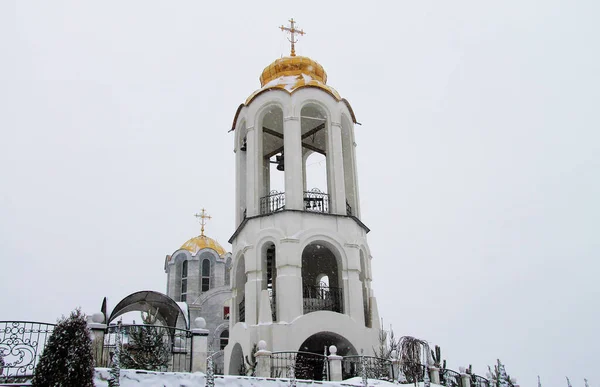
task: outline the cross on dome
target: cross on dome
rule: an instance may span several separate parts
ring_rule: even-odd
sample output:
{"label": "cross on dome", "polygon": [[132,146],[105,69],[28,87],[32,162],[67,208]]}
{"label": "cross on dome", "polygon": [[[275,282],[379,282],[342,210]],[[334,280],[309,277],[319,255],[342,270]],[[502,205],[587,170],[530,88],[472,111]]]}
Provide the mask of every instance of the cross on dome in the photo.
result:
{"label": "cross on dome", "polygon": [[289,21],[290,23],[290,27],[286,27],[282,25],[279,27],[282,31],[290,33],[291,37],[292,38],[288,38],[291,44],[291,55],[289,56],[296,56],[295,49],[295,44],[297,41],[297,39],[295,39],[295,34],[304,35],[305,33],[301,28],[300,30],[295,28],[295,22],[293,18],[292,17]]}
{"label": "cross on dome", "polygon": [[211,216],[206,214],[206,210],[203,208],[202,208],[200,213],[199,214],[197,213],[193,215],[200,220],[201,228],[201,236],[204,236],[204,232],[206,221],[205,223],[205,219],[212,219],[212,217]]}

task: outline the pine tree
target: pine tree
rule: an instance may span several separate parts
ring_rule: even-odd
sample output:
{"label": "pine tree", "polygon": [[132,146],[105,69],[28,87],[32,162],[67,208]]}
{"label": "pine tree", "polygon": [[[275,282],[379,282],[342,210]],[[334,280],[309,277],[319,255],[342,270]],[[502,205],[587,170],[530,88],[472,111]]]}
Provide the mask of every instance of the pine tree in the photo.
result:
{"label": "pine tree", "polygon": [[506,372],[505,367],[498,359],[493,371],[489,365],[488,368],[489,370],[488,375],[490,382],[490,387],[513,387],[514,385],[510,377]]}
{"label": "pine tree", "polygon": [[[128,339],[127,343],[122,345],[122,349],[120,359],[121,367],[128,369],[159,371],[167,367],[169,362],[170,352],[163,339],[163,328],[158,326],[146,325],[140,326],[131,326],[127,328]],[[117,332],[118,336],[122,332]]]}
{"label": "pine tree", "polygon": [[93,387],[94,364],[91,339],[85,316],[79,309],[75,309],[68,318],[63,317],[58,322],[50,337],[38,364],[32,382],[32,387],[52,387],[56,386],[69,387]]}

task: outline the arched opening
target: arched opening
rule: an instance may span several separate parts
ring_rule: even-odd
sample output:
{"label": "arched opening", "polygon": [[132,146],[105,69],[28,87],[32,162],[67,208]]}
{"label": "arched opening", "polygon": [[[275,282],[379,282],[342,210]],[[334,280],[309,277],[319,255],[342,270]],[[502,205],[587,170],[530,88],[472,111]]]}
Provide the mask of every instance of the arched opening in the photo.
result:
{"label": "arched opening", "polygon": [[187,298],[187,288],[188,266],[188,261],[186,260],[182,262],[181,277],[180,297],[180,301],[182,302],[186,302]]}
{"label": "arched opening", "polygon": [[276,252],[275,245],[269,242],[263,245],[261,253],[262,259],[262,274],[263,272],[262,290],[267,290],[269,295],[273,321],[277,321],[276,288],[277,267],[276,266]]}
{"label": "arched opening", "polygon": [[343,296],[341,276],[341,268],[335,255],[327,246],[318,242],[307,245],[302,253],[302,273],[304,314],[316,311],[325,310],[341,313],[343,313]]}
{"label": "arched opening", "polygon": [[210,259],[205,259],[202,261],[201,270],[201,291],[204,292],[210,290],[210,284],[211,264]]}
{"label": "arched opening", "polygon": [[328,165],[327,161],[328,143],[327,116],[320,106],[313,104],[307,104],[301,110],[301,136],[303,152],[303,162],[304,209],[309,211],[329,213],[329,197],[330,187],[328,175]]}
{"label": "arched opening", "polygon": [[284,156],[283,111],[279,106],[274,105],[269,107],[262,117],[260,130],[262,134],[259,154],[263,154],[262,161],[262,168],[260,172],[263,182],[260,193],[260,213],[264,214],[282,210],[285,206],[285,178],[284,173],[285,167]]}
{"label": "arched opening", "polygon": [[244,121],[240,126],[240,130],[236,151],[236,155],[238,166],[237,172],[238,174],[237,199],[238,203],[237,210],[238,225],[245,217],[247,207],[246,202],[247,159],[247,135],[246,122]]}
{"label": "arched opening", "polygon": [[324,369],[325,361],[321,358],[332,344],[337,347],[337,355],[342,356],[357,355],[356,349],[347,339],[340,335],[332,332],[325,331],[312,335],[303,342],[298,350],[298,354],[296,355],[295,376],[299,379],[323,380],[328,370]]}
{"label": "arched opening", "polygon": [[361,283],[363,302],[364,313],[365,325],[367,327],[371,327],[371,318],[369,301],[370,301],[368,278],[368,274],[366,268],[366,264],[364,255],[362,249],[360,252],[360,268],[359,279]]}
{"label": "arched opening", "polygon": [[344,173],[344,181],[346,201],[346,214],[349,216],[359,216],[357,183],[355,157],[353,132],[351,123],[345,115],[342,115],[341,123],[342,149],[342,153]]}
{"label": "arched opening", "polygon": [[247,279],[245,271],[245,259],[243,255],[239,259],[237,263],[235,274],[234,293],[234,302],[232,306],[234,308],[236,308],[236,318],[235,322],[245,322],[245,286]]}
{"label": "arched opening", "polygon": [[228,374],[231,375],[243,375],[243,367],[244,363],[243,352],[241,345],[237,342],[232,349],[229,363],[229,367]]}

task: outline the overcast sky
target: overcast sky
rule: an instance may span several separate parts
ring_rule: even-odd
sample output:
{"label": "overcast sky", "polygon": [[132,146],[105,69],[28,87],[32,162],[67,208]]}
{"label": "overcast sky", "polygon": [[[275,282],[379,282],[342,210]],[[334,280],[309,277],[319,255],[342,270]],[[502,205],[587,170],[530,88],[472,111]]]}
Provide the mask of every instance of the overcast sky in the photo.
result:
{"label": "overcast sky", "polygon": [[127,294],[146,289],[165,291],[164,259],[200,230],[193,214],[204,206],[212,216],[206,232],[225,246],[234,229],[234,170],[233,133],[227,133],[238,105],[259,86],[258,77],[264,67],[289,50],[286,38],[277,27],[293,16],[306,32],[296,51],[320,62],[328,73],[328,83],[349,100],[362,126],[355,127],[363,221],[370,227],[369,242],[373,257],[373,285],[386,326],[391,323],[397,336],[412,335],[440,345],[451,369],[470,364],[479,375],[499,357],[522,386],[533,386],[540,374],[544,386],[566,385],[564,375],[581,387],[586,376],[593,386],[600,386],[599,366],[600,182],[600,30],[598,1],[343,1],[299,2],[101,1],[1,1],[0,13],[0,320],[35,320],[51,322],[79,305],[87,314],[97,312],[105,295],[110,309]]}

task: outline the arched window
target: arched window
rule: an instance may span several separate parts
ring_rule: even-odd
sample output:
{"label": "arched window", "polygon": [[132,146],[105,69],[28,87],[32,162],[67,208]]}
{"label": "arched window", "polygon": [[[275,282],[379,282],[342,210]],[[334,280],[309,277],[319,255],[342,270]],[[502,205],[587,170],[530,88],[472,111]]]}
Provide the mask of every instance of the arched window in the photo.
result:
{"label": "arched window", "polygon": [[187,291],[187,286],[188,266],[188,262],[187,260],[182,262],[181,281],[181,294],[180,301],[184,302],[186,301]]}
{"label": "arched window", "polygon": [[201,274],[201,289],[204,293],[204,291],[208,291],[210,288],[210,260],[208,259],[204,259],[202,263]]}
{"label": "arched window", "polygon": [[221,333],[220,338],[220,350],[222,350],[227,346],[229,337],[229,331],[227,330],[225,330]]}

